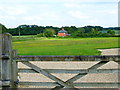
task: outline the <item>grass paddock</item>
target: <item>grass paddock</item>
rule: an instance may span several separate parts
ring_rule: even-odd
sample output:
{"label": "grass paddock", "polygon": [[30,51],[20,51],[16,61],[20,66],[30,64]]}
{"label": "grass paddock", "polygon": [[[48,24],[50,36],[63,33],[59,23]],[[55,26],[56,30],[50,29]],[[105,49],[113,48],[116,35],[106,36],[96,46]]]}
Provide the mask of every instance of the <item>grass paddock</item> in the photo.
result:
{"label": "grass paddock", "polygon": [[[119,47],[118,44],[118,37],[109,37],[93,38],[61,38],[63,39],[57,38],[39,38],[31,36],[32,38],[33,39],[27,39],[27,37],[24,37],[24,40],[21,40],[17,39],[19,40],[15,39],[19,37],[16,36],[12,38],[17,40],[13,41],[13,49],[17,49],[18,50],[18,54],[21,55],[100,55],[100,51],[97,51],[97,49],[113,48],[117,48]],[[28,37],[30,38],[30,36]]]}

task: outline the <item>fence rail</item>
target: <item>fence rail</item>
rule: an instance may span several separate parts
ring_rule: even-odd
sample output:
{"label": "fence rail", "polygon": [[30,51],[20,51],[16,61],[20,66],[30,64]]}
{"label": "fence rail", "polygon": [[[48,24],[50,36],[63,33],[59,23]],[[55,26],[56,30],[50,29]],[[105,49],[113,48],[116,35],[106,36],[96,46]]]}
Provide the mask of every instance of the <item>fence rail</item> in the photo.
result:
{"label": "fence rail", "polygon": [[106,55],[92,56],[54,56],[56,55],[52,56],[54,55],[48,56],[49,55],[39,56],[41,55],[37,56],[33,55],[34,56],[30,55],[28,56],[18,56],[16,61],[22,61],[20,62],[24,61],[22,62],[27,61],[111,61],[120,62],[120,55],[110,55],[104,56]]}
{"label": "fence rail", "polygon": [[[78,73],[82,73],[80,74],[85,73],[116,73],[120,72],[120,70],[112,69],[99,69],[95,71],[91,72],[88,70],[82,69],[84,70],[80,69],[73,69],[75,70],[67,69],[42,69],[50,73],[75,73],[73,74]],[[18,69],[18,72],[21,73],[35,73],[37,72],[32,69],[28,69],[24,68],[26,69],[21,68],[23,69]]]}
{"label": "fence rail", "polygon": [[[82,83],[74,83],[73,86],[81,87],[85,87],[83,88],[88,87],[86,88],[90,87],[88,88],[93,87],[97,87],[98,88],[102,87],[103,88],[112,86],[110,87],[118,87],[118,83],[119,85],[120,83],[112,82],[107,83],[103,82],[97,82],[99,83],[93,82],[88,82],[90,83],[84,82]],[[60,86],[58,83],[54,82],[20,82],[20,85],[25,86],[27,85],[32,86],[41,86],[39,85],[44,86]]]}
{"label": "fence rail", "polygon": [[[83,82],[77,83],[73,81],[75,81],[78,79],[79,79],[90,73],[119,73],[120,71],[119,66],[118,69],[97,69],[100,67],[104,65],[110,61],[114,61],[115,62],[120,63],[120,55],[102,56],[21,56],[17,55],[17,51],[16,50],[12,50],[12,42],[11,37],[13,37],[9,34],[3,34],[2,37],[2,49],[0,57],[0,64],[1,72],[0,70],[1,75],[0,80],[0,85],[3,89],[10,88],[18,88],[18,85],[23,85],[23,86],[27,85],[32,86],[55,86],[54,90],[62,88],[74,88],[75,90],[77,89],[76,86],[83,87],[118,87],[120,84],[119,79],[118,82],[96,82],[98,83],[90,82]],[[92,66],[87,69],[50,69],[42,69],[42,68],[35,65],[30,62],[31,61],[65,61],[69,63],[69,61],[80,61],[78,62],[85,61],[97,61],[99,62]],[[50,79],[51,79],[55,82],[18,82],[18,73],[35,73],[42,74]],[[78,74],[73,77],[69,79],[66,81],[64,81],[60,79],[54,75],[50,74],[52,73],[67,73]],[[18,62],[21,62],[27,66],[31,68],[30,69],[22,68],[18,68]]]}

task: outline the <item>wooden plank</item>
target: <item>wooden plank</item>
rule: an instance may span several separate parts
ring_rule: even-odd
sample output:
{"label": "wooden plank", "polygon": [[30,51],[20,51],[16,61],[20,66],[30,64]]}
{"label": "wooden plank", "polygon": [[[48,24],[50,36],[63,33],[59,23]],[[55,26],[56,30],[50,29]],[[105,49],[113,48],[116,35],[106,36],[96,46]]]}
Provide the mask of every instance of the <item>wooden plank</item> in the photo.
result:
{"label": "wooden plank", "polygon": [[72,78],[66,81],[67,82],[73,82],[82,77],[88,74],[89,73],[92,73],[96,72],[98,70],[96,69],[107,63],[109,61],[101,61],[96,64],[92,66],[88,69],[87,68],[88,72],[88,73],[83,73],[83,74],[80,73]]}
{"label": "wooden plank", "polygon": [[18,61],[17,63],[15,59],[13,59],[14,58],[18,57],[17,56],[17,50],[12,50],[12,63],[11,67],[12,69],[12,77],[11,78],[12,82],[11,85],[12,83],[11,88],[18,88]]}
{"label": "wooden plank", "polygon": [[[87,73],[89,71],[85,70],[81,70],[75,69],[76,70],[66,69],[42,69],[50,73],[74,73],[72,74],[77,73]],[[37,72],[32,69],[22,69],[24,68],[17,70],[21,73],[35,73]]]}
{"label": "wooden plank", "polygon": [[10,81],[9,81],[5,80],[7,81],[2,81],[2,86],[5,86],[3,87],[8,86],[9,88],[10,84]]}
{"label": "wooden plank", "polygon": [[[80,73],[78,74],[66,81],[66,83],[74,84],[73,83],[73,82],[87,74],[88,73]],[[56,87],[51,90],[57,90],[63,88],[63,86],[56,86]]]}
{"label": "wooden plank", "polygon": [[97,73],[119,73],[120,72],[120,68],[119,70],[117,69],[101,69],[97,70]]}
{"label": "wooden plank", "polygon": [[[105,82],[107,83],[103,82],[93,82],[95,83],[91,82],[87,83],[89,82],[82,82],[80,83],[73,83],[74,86],[81,87],[81,88],[84,87],[84,88],[87,87],[85,88],[90,87],[99,87],[97,88],[103,87],[101,88],[108,87],[106,88],[113,87],[118,87],[120,84],[120,83],[112,82]],[[19,85],[26,86],[59,86],[59,84],[55,82],[20,82]]]}
{"label": "wooden plank", "polygon": [[89,68],[88,69],[89,72],[91,73],[96,71],[97,69],[98,68],[107,63],[108,62],[110,61],[101,61],[99,62],[98,63],[94,65]]}
{"label": "wooden plank", "polygon": [[59,84],[55,82],[19,82],[19,85],[26,86],[59,86]]}
{"label": "wooden plank", "polygon": [[12,50],[12,59],[16,59],[18,55],[16,54],[18,54],[16,49]]}
{"label": "wooden plank", "polygon": [[[89,73],[95,71],[97,70],[97,68],[107,63],[109,61],[101,61],[96,64],[92,66],[88,69]],[[84,74],[79,73],[79,74],[66,81],[66,83],[71,83],[71,84],[78,79],[88,74],[88,73],[82,73]],[[59,89],[63,87],[61,86],[56,86],[54,89],[60,88]]]}
{"label": "wooden plank", "polygon": [[11,77],[12,82],[11,85],[12,83],[11,88],[17,88],[18,86],[18,61],[17,63],[14,59],[13,61],[12,66],[12,79]]}
{"label": "wooden plank", "polygon": [[68,83],[66,83],[58,78],[56,77],[44,70],[28,62],[21,62],[26,65],[27,65],[27,66],[32,68],[33,69],[38,72],[51,79],[55,81],[61,85],[67,88],[74,88],[74,86]]}
{"label": "wooden plank", "polygon": [[41,56],[37,56],[31,55],[33,56],[19,56],[17,57],[17,61],[23,62],[26,61],[113,61],[120,62],[120,55],[116,55],[104,56],[62,56],[58,55],[60,56],[54,56],[56,55],[52,56],[53,55],[47,56],[48,55]]}
{"label": "wooden plank", "polygon": [[[50,73],[67,73],[65,74],[70,73],[74,74],[77,73],[82,73],[80,74],[84,73],[82,74],[87,73],[116,73],[120,72],[120,70],[116,69],[99,69],[93,72],[89,72],[88,70],[82,70],[74,69],[76,70],[66,69],[42,69]],[[38,73],[32,69],[22,69],[24,68],[20,69],[19,67],[18,72],[21,73]]]}
{"label": "wooden plank", "polygon": [[2,81],[0,79],[0,89],[2,89]]}
{"label": "wooden plank", "polygon": [[112,82],[105,82],[107,83],[103,82],[93,82],[95,83],[91,82],[89,83],[85,82],[81,82],[83,83],[74,83],[74,86],[81,87],[87,87],[85,88],[90,87],[95,87],[100,88],[100,87],[104,88],[105,87],[109,88],[110,87],[114,87],[118,88],[120,84],[120,83]]}

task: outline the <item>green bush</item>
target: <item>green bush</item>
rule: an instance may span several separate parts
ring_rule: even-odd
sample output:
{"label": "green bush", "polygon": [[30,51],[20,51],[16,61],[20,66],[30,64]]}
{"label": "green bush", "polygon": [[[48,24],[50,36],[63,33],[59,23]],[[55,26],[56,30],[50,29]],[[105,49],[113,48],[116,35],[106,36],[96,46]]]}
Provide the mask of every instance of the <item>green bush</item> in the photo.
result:
{"label": "green bush", "polygon": [[37,33],[37,37],[44,37],[44,34],[42,33],[38,34]]}
{"label": "green bush", "polygon": [[44,34],[45,37],[54,37],[55,31],[52,29],[45,29]]}

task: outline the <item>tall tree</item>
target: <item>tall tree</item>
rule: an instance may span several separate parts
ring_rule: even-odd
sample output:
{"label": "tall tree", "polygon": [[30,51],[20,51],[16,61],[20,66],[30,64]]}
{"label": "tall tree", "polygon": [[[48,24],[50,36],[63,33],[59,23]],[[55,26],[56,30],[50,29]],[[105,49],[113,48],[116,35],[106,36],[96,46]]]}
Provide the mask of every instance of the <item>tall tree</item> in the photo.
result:
{"label": "tall tree", "polygon": [[47,37],[53,37],[55,33],[56,32],[52,29],[46,29],[44,33],[44,36]]}

